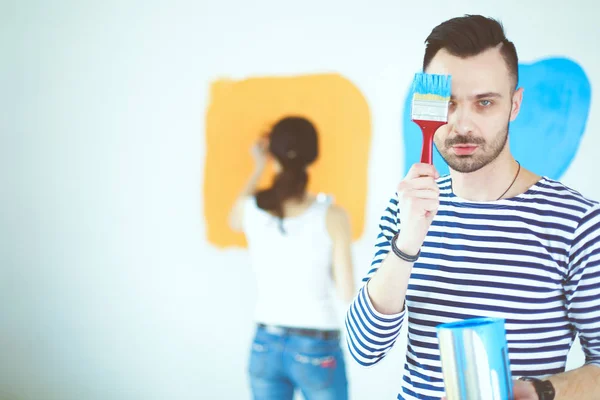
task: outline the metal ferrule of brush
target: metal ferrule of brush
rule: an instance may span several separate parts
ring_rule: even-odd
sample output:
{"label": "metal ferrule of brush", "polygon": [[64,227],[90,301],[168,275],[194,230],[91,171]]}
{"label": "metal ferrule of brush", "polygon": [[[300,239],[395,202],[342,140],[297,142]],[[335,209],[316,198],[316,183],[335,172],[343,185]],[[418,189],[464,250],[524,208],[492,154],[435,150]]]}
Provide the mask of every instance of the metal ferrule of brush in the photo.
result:
{"label": "metal ferrule of brush", "polygon": [[435,121],[444,122],[448,121],[448,101],[440,100],[417,99],[415,95],[412,104],[411,116],[413,120]]}

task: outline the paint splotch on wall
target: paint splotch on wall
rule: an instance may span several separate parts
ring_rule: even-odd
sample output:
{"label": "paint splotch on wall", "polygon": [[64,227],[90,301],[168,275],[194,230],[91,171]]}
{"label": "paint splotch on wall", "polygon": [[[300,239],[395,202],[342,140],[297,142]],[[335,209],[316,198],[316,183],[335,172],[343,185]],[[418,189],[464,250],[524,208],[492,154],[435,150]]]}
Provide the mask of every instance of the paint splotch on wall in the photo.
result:
{"label": "paint splotch on wall", "polygon": [[[553,179],[559,179],[568,168],[576,154],[587,123],[591,100],[591,88],[589,80],[580,65],[573,61],[565,58],[547,58],[532,63],[519,65],[519,86],[524,88],[524,97],[520,113],[514,122],[510,123],[510,147],[515,157],[522,165],[538,174],[547,176]],[[421,153],[422,135],[417,125],[410,120],[410,109],[411,99],[408,95],[404,103],[403,123],[403,136],[405,160],[404,168],[407,172],[411,165],[418,161]],[[441,174],[448,174],[448,167],[438,152],[434,148],[434,164]]]}
{"label": "paint splotch on wall", "polygon": [[[244,236],[231,231],[227,224],[227,215],[236,197],[253,170],[253,163],[250,153],[251,144],[269,130],[278,119],[287,115],[301,115],[311,120],[319,131],[320,147],[319,158],[309,171],[310,175],[308,189],[313,192],[324,192],[332,195],[337,203],[344,207],[350,215],[353,239],[357,239],[363,233],[367,190],[367,172],[371,135],[371,124],[369,107],[363,95],[350,81],[337,74],[320,74],[289,77],[267,77],[242,80],[219,80],[212,84],[209,105],[206,116],[206,149],[204,185],[204,213],[206,220],[208,242],[218,247],[246,246]],[[260,184],[263,188],[273,179],[273,170],[268,170]]]}

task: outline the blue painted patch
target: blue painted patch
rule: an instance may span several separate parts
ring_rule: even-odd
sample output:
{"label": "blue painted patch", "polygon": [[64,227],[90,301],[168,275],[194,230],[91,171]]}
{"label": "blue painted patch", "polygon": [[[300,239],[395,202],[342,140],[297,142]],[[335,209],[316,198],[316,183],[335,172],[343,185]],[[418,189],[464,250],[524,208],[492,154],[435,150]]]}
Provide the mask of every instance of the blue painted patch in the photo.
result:
{"label": "blue painted patch", "polygon": [[[514,122],[510,123],[510,138],[511,150],[515,157],[525,167],[540,175],[544,175],[554,179],[559,179],[571,163],[576,153],[585,130],[591,102],[591,88],[590,83],[583,69],[574,61],[564,58],[546,58],[531,64],[519,64],[520,86],[524,88],[524,97],[520,113]],[[403,122],[403,137],[405,156],[404,174],[415,163],[420,161],[422,141],[422,134],[418,126],[410,120],[411,100],[412,94],[409,89],[404,105]],[[434,145],[434,164],[442,176],[450,171]]]}

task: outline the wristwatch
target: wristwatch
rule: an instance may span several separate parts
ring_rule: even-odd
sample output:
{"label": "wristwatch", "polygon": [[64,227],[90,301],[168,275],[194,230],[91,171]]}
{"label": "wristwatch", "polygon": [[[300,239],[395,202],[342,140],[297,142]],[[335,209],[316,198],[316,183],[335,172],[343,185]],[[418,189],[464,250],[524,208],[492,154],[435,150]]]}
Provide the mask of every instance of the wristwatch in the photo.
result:
{"label": "wristwatch", "polygon": [[522,377],[518,380],[530,382],[532,383],[539,398],[539,400],[554,400],[555,396],[555,390],[551,381],[547,380],[541,380],[537,378],[527,377]]}

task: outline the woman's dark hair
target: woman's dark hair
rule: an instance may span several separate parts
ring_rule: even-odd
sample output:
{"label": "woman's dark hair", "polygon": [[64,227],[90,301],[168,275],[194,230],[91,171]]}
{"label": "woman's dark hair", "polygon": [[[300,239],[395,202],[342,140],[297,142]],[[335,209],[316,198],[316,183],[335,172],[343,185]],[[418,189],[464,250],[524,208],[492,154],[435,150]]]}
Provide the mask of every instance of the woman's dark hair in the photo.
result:
{"label": "woman's dark hair", "polygon": [[279,120],[274,126],[268,136],[269,142],[269,151],[282,167],[280,172],[276,175],[270,187],[256,193],[257,206],[274,214],[281,220],[284,216],[283,209],[283,201],[294,198],[301,199],[304,195],[308,180],[308,175],[305,168],[315,161],[318,155],[318,144],[317,131],[311,122],[305,118],[301,117],[290,116]]}

